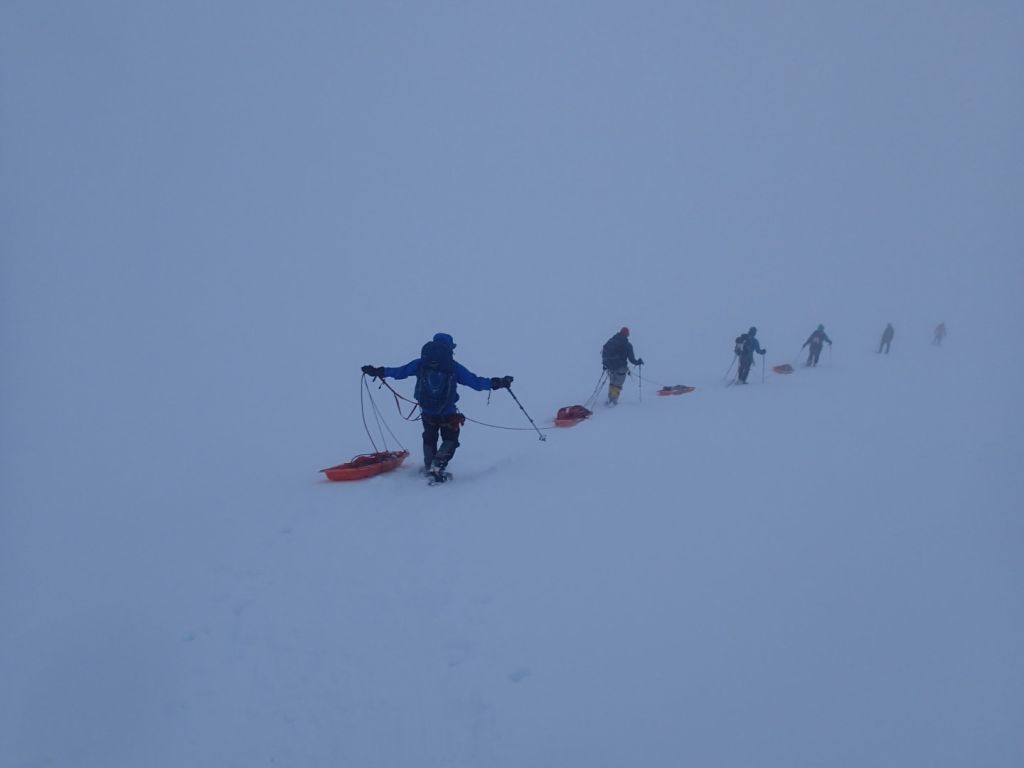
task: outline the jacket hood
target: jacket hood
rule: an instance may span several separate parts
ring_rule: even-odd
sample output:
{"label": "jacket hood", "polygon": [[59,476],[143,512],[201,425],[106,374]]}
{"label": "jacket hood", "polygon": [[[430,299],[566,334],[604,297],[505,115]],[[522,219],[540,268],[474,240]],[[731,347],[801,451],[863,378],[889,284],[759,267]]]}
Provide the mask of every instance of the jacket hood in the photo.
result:
{"label": "jacket hood", "polygon": [[433,341],[454,350],[456,346],[452,336],[446,333],[436,333],[433,337]]}

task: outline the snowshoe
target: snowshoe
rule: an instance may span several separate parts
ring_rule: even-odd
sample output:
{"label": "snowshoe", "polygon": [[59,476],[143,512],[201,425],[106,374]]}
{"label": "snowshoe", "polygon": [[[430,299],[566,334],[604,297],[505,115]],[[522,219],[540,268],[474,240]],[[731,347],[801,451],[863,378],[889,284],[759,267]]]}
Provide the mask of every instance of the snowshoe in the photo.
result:
{"label": "snowshoe", "polygon": [[428,484],[433,485],[444,483],[452,479],[451,473],[447,472],[444,466],[437,464],[432,464],[430,468],[427,472]]}
{"label": "snowshoe", "polygon": [[436,471],[432,471],[428,473],[428,485],[432,486],[445,483],[450,481],[454,478],[451,473],[444,470],[440,470]]}

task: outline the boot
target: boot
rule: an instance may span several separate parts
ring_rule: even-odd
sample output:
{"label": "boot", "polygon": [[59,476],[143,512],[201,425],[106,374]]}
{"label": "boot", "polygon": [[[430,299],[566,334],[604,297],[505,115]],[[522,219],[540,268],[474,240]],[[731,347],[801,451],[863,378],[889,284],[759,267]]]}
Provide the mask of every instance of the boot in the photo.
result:
{"label": "boot", "polygon": [[450,474],[446,470],[446,463],[434,461],[427,472],[431,479],[430,482],[433,484],[446,482],[450,478]]}

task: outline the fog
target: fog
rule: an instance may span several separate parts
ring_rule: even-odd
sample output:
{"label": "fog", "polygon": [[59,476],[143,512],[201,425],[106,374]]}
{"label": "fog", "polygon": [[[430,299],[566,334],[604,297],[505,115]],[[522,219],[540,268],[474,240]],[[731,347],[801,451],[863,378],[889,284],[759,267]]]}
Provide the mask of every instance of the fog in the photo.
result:
{"label": "fog", "polygon": [[[682,517],[646,519],[649,530],[709,537],[700,567],[729,561],[728,522],[702,522],[698,510],[718,509],[742,528],[783,509],[743,510],[742,477],[788,487],[793,466],[807,460],[840,485],[914,513],[908,530],[944,509],[939,539],[900,538],[882,575],[920,545],[929,563],[928,601],[956,580],[939,563],[973,519],[981,532],[963,559],[982,572],[957,607],[991,596],[975,635],[914,672],[918,683],[988,651],[991,661],[944,716],[910,731],[928,736],[966,725],[944,754],[968,757],[995,713],[1021,712],[1020,608],[998,587],[1020,583],[1020,362],[1013,348],[1021,313],[1024,176],[1024,9],[1019,3],[415,3],[97,2],[5,2],[0,9],[0,583],[0,663],[17,682],[0,695],[0,714],[15,726],[0,743],[0,761],[17,765],[224,764],[365,765],[425,765],[624,764],[642,734],[646,764],[749,764],[750,754],[673,743],[674,706],[691,718],[708,699],[661,691],[652,709],[625,707],[648,688],[613,674],[606,708],[582,686],[580,718],[559,740],[526,714],[574,700],[566,681],[510,704],[485,683],[441,712],[432,698],[452,684],[412,661],[439,642],[453,670],[466,646],[485,658],[506,635],[482,630],[471,643],[446,623],[471,626],[491,598],[497,625],[550,622],[572,599],[567,592],[537,616],[527,607],[567,573],[600,573],[566,529],[542,553],[536,581],[509,591],[549,518],[585,499],[603,512],[598,544],[630,537],[629,493]],[[542,425],[559,406],[584,401],[598,380],[600,344],[625,324],[655,383],[699,386],[676,410],[630,388],[631,408],[542,444],[527,433],[471,432],[455,463],[482,475],[439,502],[405,476],[355,486],[321,485],[315,471],[368,449],[359,406],[360,364],[403,365],[436,330],[455,335],[459,360],[481,375],[515,375],[517,396]],[[771,682],[753,700],[810,718],[807,731],[844,734],[858,745],[842,758],[822,746],[772,752],[761,764],[925,764],[935,752],[895,749],[865,709],[822,713]],[[383,638],[370,632],[355,651],[323,620],[335,644],[280,640],[311,619],[292,603],[294,589],[312,590],[323,605],[356,563],[374,574],[347,592],[344,620],[399,633],[410,683],[360,676]],[[818,322],[836,342],[829,370],[772,381],[742,402],[720,387],[736,335],[754,324],[772,362],[792,362]],[[575,638],[600,635],[602,613],[584,614],[549,650],[502,657],[500,674],[570,665]],[[755,667],[756,651],[714,656],[715,637],[690,650],[711,655],[702,691],[728,690],[726,669]],[[522,413],[506,398],[466,392],[460,404],[478,420],[523,426]],[[972,764],[1015,765],[1023,747],[1006,722]],[[725,704],[708,716],[707,733],[742,740],[758,707],[733,717]],[[846,494],[787,520],[795,532],[821,511],[844,520],[860,508]],[[630,653],[648,654],[648,674],[671,667],[672,652],[640,640]],[[262,631],[239,635],[232,622],[263,597]],[[146,679],[142,706],[101,672]],[[581,605],[596,605],[610,584],[577,576]],[[868,491],[878,455],[905,469]],[[682,450],[698,458],[692,475],[657,463]],[[305,526],[306,540],[286,557],[270,543]],[[897,328],[891,357],[873,355],[886,321]],[[416,459],[419,428],[390,418]],[[449,547],[450,569],[414,568]],[[940,320],[951,334],[941,351],[927,346]],[[496,530],[514,542],[518,557],[491,547]],[[303,663],[301,674],[276,656],[283,645]],[[812,653],[823,639],[810,631],[794,647]],[[890,522],[877,519],[857,536],[884,535]],[[138,741],[130,759],[115,735],[123,730]],[[326,701],[352,716],[334,721],[318,707]],[[195,652],[200,637],[217,637],[218,652]],[[893,593],[917,600],[914,583],[899,582]],[[374,570],[374,545],[380,555],[399,575]],[[816,546],[836,533],[826,527],[807,534]],[[920,626],[899,637],[910,647],[924,635]],[[653,588],[624,576],[616,589]],[[709,597],[697,615],[719,621]],[[252,689],[248,662],[266,674]],[[309,704],[283,717],[287,699]]]}

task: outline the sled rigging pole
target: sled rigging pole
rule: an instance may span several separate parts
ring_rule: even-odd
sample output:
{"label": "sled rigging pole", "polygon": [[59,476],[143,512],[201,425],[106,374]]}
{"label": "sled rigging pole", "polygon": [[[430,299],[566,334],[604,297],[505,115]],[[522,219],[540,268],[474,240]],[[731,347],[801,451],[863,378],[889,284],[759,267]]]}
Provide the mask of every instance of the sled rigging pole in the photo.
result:
{"label": "sled rigging pole", "polygon": [[607,376],[607,371],[603,370],[595,387],[591,395],[584,403],[584,407],[590,410],[593,406],[598,398],[601,387],[605,383]]}

